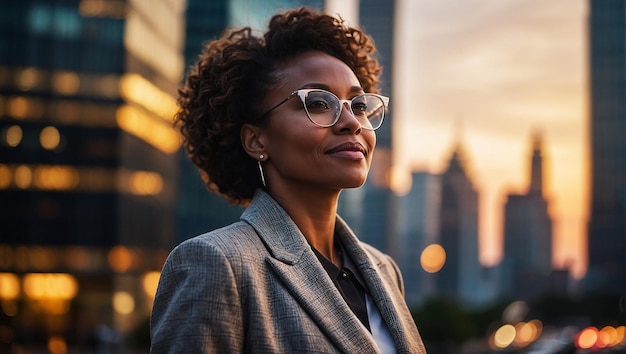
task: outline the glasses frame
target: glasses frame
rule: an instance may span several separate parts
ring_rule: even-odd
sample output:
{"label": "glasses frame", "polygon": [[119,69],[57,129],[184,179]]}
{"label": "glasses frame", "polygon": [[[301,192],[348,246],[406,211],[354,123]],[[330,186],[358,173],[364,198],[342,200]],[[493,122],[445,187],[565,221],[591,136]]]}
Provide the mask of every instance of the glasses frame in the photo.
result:
{"label": "glasses frame", "polygon": [[[352,102],[357,99],[363,96],[374,96],[381,100],[383,104],[383,110],[382,117],[378,126],[370,128],[366,127],[361,124],[362,128],[368,130],[376,130],[381,127],[387,112],[388,111],[389,97],[371,93],[366,93],[360,94],[348,100],[339,99],[336,95],[329,91],[322,89],[300,89],[294,91],[286,98],[271,108],[262,115],[262,118],[264,118],[280,106],[288,101],[295,96],[299,97],[305,112],[310,122],[317,126],[326,128],[331,127],[338,122],[345,104],[348,103],[348,107],[351,114],[355,117],[354,113],[352,110]],[[320,91],[329,94],[337,99],[340,107],[338,113],[331,124],[319,124],[312,119],[306,107],[306,98],[309,93],[314,91]]]}

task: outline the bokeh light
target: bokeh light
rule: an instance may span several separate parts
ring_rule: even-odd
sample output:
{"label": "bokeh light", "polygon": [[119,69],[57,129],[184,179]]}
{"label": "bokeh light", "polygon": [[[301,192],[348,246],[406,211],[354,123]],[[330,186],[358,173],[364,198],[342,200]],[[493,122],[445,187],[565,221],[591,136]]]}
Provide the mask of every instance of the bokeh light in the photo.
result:
{"label": "bokeh light", "polygon": [[48,150],[52,150],[56,149],[59,145],[61,140],[61,136],[59,132],[55,127],[51,126],[46,126],[48,127],[43,128],[40,134],[40,143],[43,148]]}
{"label": "bokeh light", "polygon": [[48,340],[48,351],[52,354],[63,354],[67,353],[67,344],[63,337],[57,336],[51,336]]}
{"label": "bokeh light", "polygon": [[80,86],[80,80],[77,74],[73,72],[58,72],[52,75],[52,86],[54,91],[60,94],[65,95],[71,95],[75,94],[78,90]]}
{"label": "bokeh light", "polygon": [[25,275],[23,279],[23,288],[24,292],[30,299],[39,300],[54,299],[69,300],[75,297],[78,292],[78,282],[72,275],[60,273],[31,273]]}
{"label": "bokeh light", "polygon": [[15,183],[18,188],[24,189],[28,188],[31,184],[33,178],[31,168],[25,165],[21,165],[16,168],[14,175]]}
{"label": "bokeh light", "polygon": [[16,125],[11,125],[13,126],[8,127],[5,132],[5,141],[8,146],[13,147],[17,147],[21,143],[23,136],[23,132],[20,126]]}
{"label": "bokeh light", "polygon": [[496,348],[505,348],[512,344],[515,339],[516,335],[516,330],[514,326],[509,324],[505,324],[496,331],[493,336],[493,342]]}
{"label": "bokeh light", "polygon": [[18,297],[20,293],[20,283],[19,278],[15,274],[9,273],[0,273],[0,300],[10,300],[14,299]]}
{"label": "bokeh light", "polygon": [[601,336],[599,336],[606,345],[610,347],[614,346],[618,344],[618,334],[617,329],[611,326],[605,326],[600,330],[599,335]]}
{"label": "bokeh light", "polygon": [[515,301],[508,305],[503,312],[503,322],[513,324],[520,322],[524,319],[528,312],[528,305],[523,301]]}
{"label": "bokeh light", "polygon": [[437,244],[431,244],[425,248],[422,252],[420,259],[421,265],[424,270],[429,273],[433,273],[437,272],[442,269],[445,264],[446,258],[446,253],[444,249],[441,245]]}
{"label": "bokeh light", "polygon": [[513,344],[518,348],[525,347],[537,340],[537,339],[541,333],[541,329],[542,327],[541,322],[537,320],[534,320],[529,322],[520,322],[515,325],[516,333],[515,339]]}
{"label": "bokeh light", "polygon": [[[6,188],[10,185],[12,180],[12,176],[10,168],[6,165],[2,164],[0,164],[0,189],[2,189]],[[0,260],[0,264],[2,263]]]}
{"label": "bokeh light", "polygon": [[16,83],[19,89],[23,91],[27,91],[30,90],[37,85],[38,81],[39,74],[37,69],[30,67],[24,69],[17,73],[16,78]]}
{"label": "bokeh light", "polygon": [[131,314],[134,310],[135,306],[135,302],[131,294],[127,292],[120,291],[113,294],[113,307],[116,312],[120,314],[125,315]]}
{"label": "bokeh light", "polygon": [[145,292],[149,297],[154,298],[157,288],[160,276],[160,272],[154,271],[153,271],[145,274],[144,274],[142,283],[144,292]]}
{"label": "bokeh light", "polygon": [[575,343],[577,347],[584,349],[588,349],[593,347],[596,343],[598,339],[598,329],[592,326],[584,329],[579,333],[576,339]]}
{"label": "bokeh light", "polygon": [[137,171],[132,173],[129,178],[129,184],[131,193],[138,195],[155,195],[160,193],[163,187],[163,181],[160,175],[154,172],[141,171]]}
{"label": "bokeh light", "polygon": [[119,273],[123,273],[130,269],[133,263],[133,258],[132,254],[129,249],[123,246],[115,246],[109,251],[108,258],[109,266],[115,271]]}

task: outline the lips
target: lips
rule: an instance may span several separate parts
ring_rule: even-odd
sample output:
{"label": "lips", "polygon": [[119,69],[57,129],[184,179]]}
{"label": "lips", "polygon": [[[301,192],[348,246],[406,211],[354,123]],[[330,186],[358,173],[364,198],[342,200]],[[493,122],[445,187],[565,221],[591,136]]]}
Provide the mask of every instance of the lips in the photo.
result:
{"label": "lips", "polygon": [[363,145],[357,142],[347,142],[330,149],[330,150],[326,151],[326,154],[341,154],[349,156],[356,156],[363,157],[367,156],[367,152]]}

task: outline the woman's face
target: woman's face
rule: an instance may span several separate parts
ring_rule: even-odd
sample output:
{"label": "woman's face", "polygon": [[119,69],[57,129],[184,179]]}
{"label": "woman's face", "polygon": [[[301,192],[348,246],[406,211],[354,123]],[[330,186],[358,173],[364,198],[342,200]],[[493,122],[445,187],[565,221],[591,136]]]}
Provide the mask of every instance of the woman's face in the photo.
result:
{"label": "woman's face", "polygon": [[[293,190],[299,188],[310,190],[338,190],[361,186],[365,181],[369,170],[376,141],[375,131],[364,129],[344,103],[336,125],[329,127],[319,127],[310,121],[299,97],[295,96],[271,111],[268,124],[264,131],[264,150],[268,159],[263,164],[269,189]],[[278,74],[281,78],[277,88],[268,93],[262,109],[267,111],[288,97],[293,92],[300,89],[322,89],[332,93],[342,100],[349,100],[364,92],[356,76],[346,64],[336,58],[321,52],[312,51],[301,54],[282,63],[279,67]]]}

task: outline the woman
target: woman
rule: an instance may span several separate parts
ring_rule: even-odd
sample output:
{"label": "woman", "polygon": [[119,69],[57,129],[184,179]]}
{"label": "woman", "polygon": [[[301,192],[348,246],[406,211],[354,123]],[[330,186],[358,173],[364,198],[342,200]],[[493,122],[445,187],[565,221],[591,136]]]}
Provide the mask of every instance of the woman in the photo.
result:
{"label": "woman", "polygon": [[247,206],[239,222],[183,242],[171,252],[164,266],[154,304],[151,322],[152,352],[290,353],[305,352],[328,353],[425,353],[420,336],[403,299],[403,283],[398,267],[389,257],[359,241],[343,220],[336,214],[341,189],[359,187],[365,182],[376,143],[375,131],[382,123],[388,99],[375,93],[380,67],[371,56],[375,50],[371,39],[358,29],[347,27],[340,20],[302,8],[274,16],[263,38],[254,37],[248,28],[227,33],[221,38],[206,45],[180,93],[177,119],[190,158],[200,171],[209,189],[224,196],[231,202]]}

